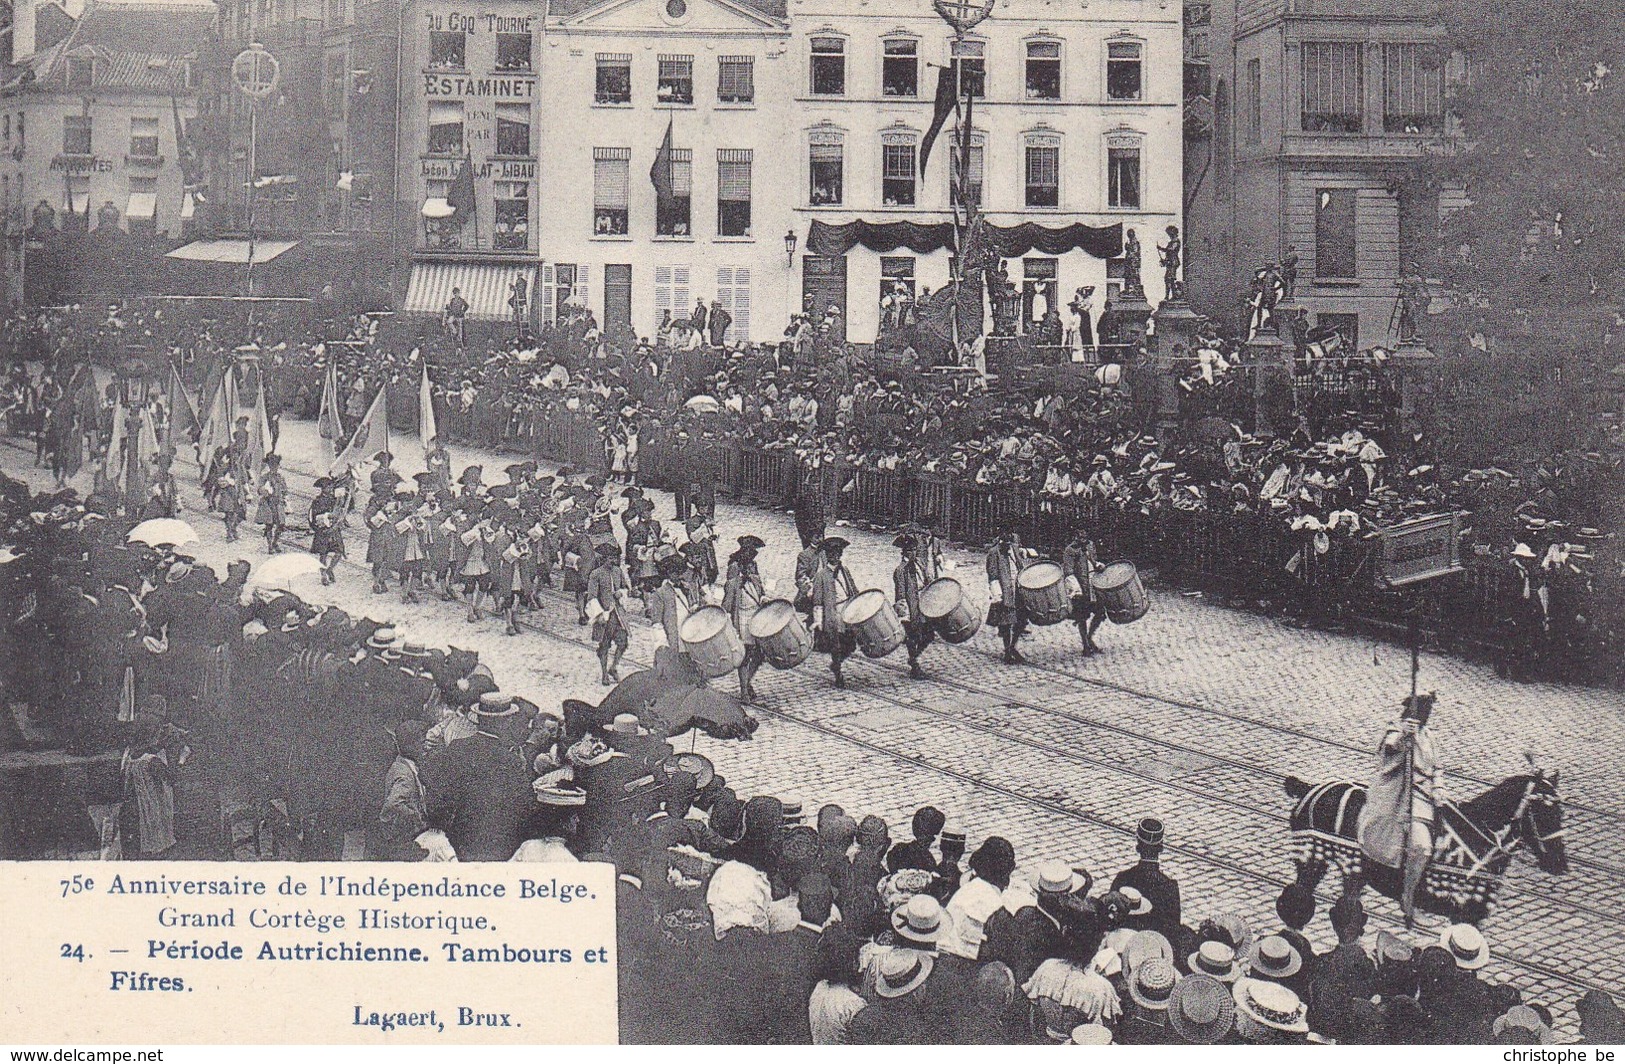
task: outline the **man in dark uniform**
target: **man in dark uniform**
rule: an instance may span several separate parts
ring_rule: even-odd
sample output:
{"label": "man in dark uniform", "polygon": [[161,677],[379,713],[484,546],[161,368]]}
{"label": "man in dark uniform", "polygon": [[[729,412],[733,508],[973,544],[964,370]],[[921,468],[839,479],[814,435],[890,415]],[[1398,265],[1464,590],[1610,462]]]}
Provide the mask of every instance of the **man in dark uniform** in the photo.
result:
{"label": "man in dark uniform", "polygon": [[1111,890],[1115,891],[1125,886],[1137,889],[1152,905],[1149,924],[1173,941],[1181,929],[1181,907],[1179,884],[1161,870],[1160,859],[1163,846],[1164,826],[1159,819],[1147,817],[1139,822],[1136,833],[1139,862],[1118,874],[1111,883]]}
{"label": "man in dark uniform", "polygon": [[896,611],[905,628],[910,676],[917,679],[925,677],[919,662],[920,653],[933,641],[933,630],[929,622],[921,615],[919,593],[929,582],[919,548],[919,542],[913,535],[903,535],[894,540],[894,545],[901,549],[901,559],[894,571],[894,599]]}
{"label": "man in dark uniform", "polygon": [[532,787],[532,775],[521,745],[531,725],[510,696],[494,692],[482,695],[476,718],[477,733],[429,754],[422,767],[426,825],[444,831],[460,861],[508,861],[526,838],[538,807]]}
{"label": "man in dark uniform", "polygon": [[841,665],[856,650],[856,635],[846,625],[841,615],[841,606],[857,594],[856,582],[841,560],[849,541],[841,537],[828,537],[821,543],[821,563],[811,586],[813,632],[815,650],[829,654],[835,688],[845,688]]}
{"label": "man in dark uniform", "polygon": [[1098,559],[1095,545],[1085,529],[1079,526],[1063,553],[1062,566],[1067,588],[1071,595],[1073,619],[1078,629],[1085,657],[1099,652],[1093,636],[1105,618],[1105,611],[1093,587],[1092,576],[1103,568]]}

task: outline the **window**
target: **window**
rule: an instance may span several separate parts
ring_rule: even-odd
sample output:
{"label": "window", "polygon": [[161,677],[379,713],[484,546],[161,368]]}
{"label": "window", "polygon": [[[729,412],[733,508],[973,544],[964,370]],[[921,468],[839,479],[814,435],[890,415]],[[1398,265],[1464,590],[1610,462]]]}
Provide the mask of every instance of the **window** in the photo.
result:
{"label": "window", "polygon": [[1310,43],[1302,44],[1302,96],[1301,129],[1307,132],[1330,133],[1360,133],[1363,121],[1363,69],[1361,45],[1357,43]]}
{"label": "window", "polygon": [[1357,264],[1355,224],[1356,208],[1356,194],[1354,189],[1319,189],[1316,194],[1315,239],[1315,274],[1318,278],[1351,279],[1355,277]]}
{"label": "window", "polygon": [[959,41],[952,45],[951,67],[962,92],[972,97],[983,98],[986,94],[986,74],[985,43],[977,41]]}
{"label": "window", "polygon": [[87,156],[92,154],[92,121],[89,115],[65,115],[64,120],[63,143],[63,154]]}
{"label": "window", "polygon": [[719,58],[718,73],[718,102],[728,104],[754,104],[754,59],[749,56],[724,56]]}
{"label": "window", "polygon": [[662,103],[689,105],[694,103],[693,70],[693,56],[661,55],[659,59],[659,75],[657,85],[657,99]]}
{"label": "window", "polygon": [[1032,100],[1059,100],[1061,96],[1061,45],[1057,42],[1036,41],[1027,43],[1026,68],[1026,98]]}
{"label": "window", "polygon": [[[889,317],[894,322],[901,302],[913,303],[916,292],[916,259],[908,256],[882,256],[880,260],[881,276],[879,290],[879,304],[882,309],[882,320],[886,321]],[[893,312],[888,316],[887,310]]]}
{"label": "window", "polygon": [[599,148],[594,150],[594,236],[623,236],[629,234],[630,148]]}
{"label": "window", "polygon": [[530,118],[530,105],[526,103],[496,103],[496,155],[524,157],[531,155]]}
{"label": "window", "polygon": [[691,267],[687,265],[655,266],[655,307],[658,322],[669,312],[674,320],[688,317],[692,307],[690,288]]}
{"label": "window", "polygon": [[813,133],[809,148],[809,174],[810,178],[809,203],[815,207],[841,205],[844,201],[844,141],[839,133]]}
{"label": "window", "polygon": [[494,247],[499,250],[525,250],[528,246],[530,203],[528,181],[496,181],[494,185],[495,215]]}
{"label": "window", "polygon": [[68,89],[87,89],[94,87],[95,75],[95,59],[91,57],[69,57],[66,62],[65,75]]}
{"label": "window", "polygon": [[672,152],[672,181],[673,195],[669,201],[661,202],[657,196],[656,235],[668,237],[691,237],[692,167],[692,150],[674,148]]}
{"label": "window", "polygon": [[542,315],[544,324],[552,324],[569,316],[568,304],[584,308],[588,306],[589,294],[589,267],[584,265],[544,262],[541,267]]}
{"label": "window", "polygon": [[129,154],[133,157],[147,159],[157,158],[159,154],[159,121],[156,117],[150,118],[132,117],[131,122],[130,143]]}
{"label": "window", "polygon": [[1416,44],[1385,44],[1382,49],[1383,63],[1384,131],[1388,133],[1431,134],[1442,133],[1444,126],[1443,80],[1444,70],[1444,55],[1432,45]]}
{"label": "window", "polygon": [[631,54],[609,54],[599,53],[596,58],[596,80],[595,103],[600,104],[629,104],[631,100]]}
{"label": "window", "polygon": [[1113,42],[1108,44],[1106,80],[1107,98],[1113,101],[1140,101],[1143,94],[1142,46],[1135,42]]}
{"label": "window", "polygon": [[464,105],[459,102],[430,100],[428,106],[428,136],[427,151],[431,154],[462,154],[464,145]]}
{"label": "window", "polygon": [[82,231],[88,227],[88,217],[90,197],[90,180],[88,176],[69,176],[65,182],[63,207],[66,215],[63,220],[64,229],[74,229]]}
{"label": "window", "polygon": [[752,151],[748,149],[738,150],[718,149],[718,222],[717,235],[723,237],[746,237],[751,236]]}
{"label": "window", "polygon": [[811,91],[813,95],[844,95],[846,90],[845,65],[845,41],[839,38],[816,37],[811,40]]}
{"label": "window", "polygon": [[527,32],[498,32],[496,36],[496,70],[501,71],[528,71],[532,69],[532,35]]}
{"label": "window", "polygon": [[1108,146],[1108,207],[1122,209],[1139,209],[1142,205],[1141,182],[1141,152],[1138,146]]}
{"label": "window", "polygon": [[1247,143],[1258,145],[1261,141],[1261,61],[1255,58],[1248,61],[1245,70],[1243,110],[1244,133]]}
{"label": "window", "polygon": [[1054,208],[1059,206],[1059,178],[1060,144],[1058,138],[1030,139],[1025,148],[1025,205],[1030,208]]}
{"label": "window", "polygon": [[916,145],[912,134],[890,134],[883,139],[882,195],[884,206],[912,206],[916,203],[917,161]]}
{"label": "window", "polygon": [[984,134],[972,133],[970,139],[968,184],[965,197],[961,197],[957,185],[959,179],[960,157],[959,137],[956,131],[950,150],[953,172],[950,176],[950,195],[955,206],[980,206],[984,205],[986,138]]}
{"label": "window", "polygon": [[128,230],[133,233],[141,232],[156,233],[157,191],[157,177],[133,177],[129,177],[129,194],[126,205],[125,214]]}
{"label": "window", "polygon": [[1023,320],[1028,329],[1045,321],[1051,312],[1060,313],[1057,303],[1058,285],[1058,260],[1051,258],[1028,258],[1023,260],[1022,302]]}
{"label": "window", "polygon": [[461,70],[466,69],[466,35],[461,31],[430,31],[430,45],[429,66],[433,69],[450,69]]}
{"label": "window", "polygon": [[918,53],[917,42],[913,40],[885,40],[883,44],[882,88],[884,97],[917,97],[919,92]]}
{"label": "window", "polygon": [[736,341],[748,340],[750,333],[751,303],[751,270],[743,267],[733,268],[720,266],[717,270],[716,299],[732,317],[733,321],[724,339]]}

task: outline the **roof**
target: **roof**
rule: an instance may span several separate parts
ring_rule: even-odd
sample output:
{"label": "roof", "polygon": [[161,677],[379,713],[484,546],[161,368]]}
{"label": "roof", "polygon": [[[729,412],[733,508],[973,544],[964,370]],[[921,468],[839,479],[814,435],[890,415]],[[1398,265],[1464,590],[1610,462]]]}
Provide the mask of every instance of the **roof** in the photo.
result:
{"label": "roof", "polygon": [[[595,7],[606,6],[616,0],[548,0],[548,11],[551,16],[563,18],[575,16]],[[787,0],[728,0],[728,2],[771,18],[782,20],[787,18]]]}
{"label": "roof", "polygon": [[91,58],[95,59],[94,87],[98,88],[142,89],[170,93],[185,86],[185,65],[180,60],[197,56],[213,39],[216,14],[214,4],[156,2],[152,3],[91,3],[65,39],[53,49],[42,52],[33,60],[38,90],[66,91],[69,58]]}

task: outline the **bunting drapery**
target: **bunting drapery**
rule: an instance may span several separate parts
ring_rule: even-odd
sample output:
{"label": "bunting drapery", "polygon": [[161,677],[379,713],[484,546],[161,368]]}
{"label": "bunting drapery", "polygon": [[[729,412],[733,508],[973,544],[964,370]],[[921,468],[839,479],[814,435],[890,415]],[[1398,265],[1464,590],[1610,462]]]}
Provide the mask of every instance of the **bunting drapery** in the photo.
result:
{"label": "bunting drapery", "polygon": [[[840,257],[857,246],[882,254],[904,247],[920,255],[954,248],[954,226],[951,222],[931,223],[904,222],[874,223],[859,220],[841,225],[833,225],[819,221],[811,222],[806,248],[813,255]],[[1007,227],[989,224],[987,228],[991,242],[1000,257],[1020,257],[1036,250],[1048,255],[1059,255],[1081,249],[1096,258],[1109,259],[1122,255],[1123,229],[1121,224],[1096,227],[1080,223],[1054,228],[1035,223]]]}

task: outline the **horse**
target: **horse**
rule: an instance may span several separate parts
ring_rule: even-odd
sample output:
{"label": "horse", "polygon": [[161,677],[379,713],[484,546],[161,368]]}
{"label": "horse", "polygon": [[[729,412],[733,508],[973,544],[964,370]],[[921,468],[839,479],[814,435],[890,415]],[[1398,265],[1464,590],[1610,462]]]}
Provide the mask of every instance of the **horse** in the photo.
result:
{"label": "horse", "polygon": [[[1438,801],[1433,855],[1417,899],[1422,910],[1475,925],[1489,913],[1497,889],[1518,848],[1528,845],[1541,871],[1554,876],[1567,874],[1562,801],[1558,788],[1558,774],[1538,770],[1510,777],[1462,805]],[[1295,858],[1299,883],[1313,891],[1332,862],[1344,867],[1345,873],[1362,875],[1378,892],[1403,904],[1403,878],[1400,869],[1365,860],[1357,840],[1357,823],[1366,799],[1366,786],[1350,782],[1330,782],[1313,785],[1289,775],[1284,790],[1295,801],[1288,824],[1299,849]]]}

